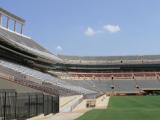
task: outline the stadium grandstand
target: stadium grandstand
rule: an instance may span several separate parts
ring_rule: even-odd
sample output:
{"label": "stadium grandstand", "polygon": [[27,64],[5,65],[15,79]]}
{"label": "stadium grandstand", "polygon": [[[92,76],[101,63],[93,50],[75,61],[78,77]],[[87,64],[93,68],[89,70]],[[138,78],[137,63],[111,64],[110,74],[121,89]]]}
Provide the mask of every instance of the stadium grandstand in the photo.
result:
{"label": "stadium grandstand", "polygon": [[[47,115],[51,113],[66,112],[76,111],[81,109],[80,104],[85,103],[83,107],[90,108],[94,108],[99,105],[97,101],[103,102],[104,95],[137,95],[160,94],[160,55],[129,56],[110,56],[106,57],[102,56],[97,57],[87,56],[74,56],[56,55],[50,52],[37,43],[31,38],[23,34],[23,27],[25,23],[25,20],[1,8],[0,9],[0,118],[5,119],[25,119],[42,114]],[[9,23],[12,20],[14,24],[14,29],[10,29]],[[21,25],[21,30],[17,33],[17,24]],[[3,17],[7,18],[5,24],[2,24]],[[103,98],[100,101],[99,98]]]}

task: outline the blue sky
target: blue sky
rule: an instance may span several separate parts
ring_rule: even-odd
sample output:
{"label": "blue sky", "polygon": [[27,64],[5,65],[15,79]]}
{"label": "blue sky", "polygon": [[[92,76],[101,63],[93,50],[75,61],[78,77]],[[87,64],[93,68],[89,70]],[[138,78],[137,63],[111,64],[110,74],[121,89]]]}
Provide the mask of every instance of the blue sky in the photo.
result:
{"label": "blue sky", "polygon": [[25,31],[26,35],[30,36],[43,46],[53,52],[62,54],[71,55],[89,55],[93,56],[122,55],[131,55],[154,54],[160,54],[160,0],[0,0],[0,6],[22,17],[26,20]]}

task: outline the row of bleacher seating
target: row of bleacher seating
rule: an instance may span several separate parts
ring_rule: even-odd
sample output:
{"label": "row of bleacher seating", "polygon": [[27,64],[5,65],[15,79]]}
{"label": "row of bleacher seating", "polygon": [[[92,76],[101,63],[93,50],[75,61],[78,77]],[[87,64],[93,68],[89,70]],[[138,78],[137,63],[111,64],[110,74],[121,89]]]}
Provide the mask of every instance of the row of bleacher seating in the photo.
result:
{"label": "row of bleacher seating", "polygon": [[65,80],[68,82],[78,86],[83,86],[84,88],[88,88],[92,90],[94,90],[98,92],[104,92],[104,93],[108,92],[125,93],[139,93],[144,91],[142,90],[160,90],[160,80]]}
{"label": "row of bleacher seating", "polygon": [[[73,86],[77,88],[82,87],[88,89],[92,90],[90,91],[105,92],[113,92],[111,91],[120,92],[128,92],[132,93],[135,92],[139,92],[144,89],[160,89],[160,81],[158,80],[66,80],[62,82],[64,82],[68,84],[72,84]],[[61,95],[66,95],[77,94],[75,91],[75,93],[71,91],[66,91],[69,89],[64,89],[48,82],[43,81],[40,79],[41,80],[43,84],[39,84],[38,82],[32,81],[27,79],[27,75],[23,73],[26,70],[22,70],[22,72],[18,71],[19,69],[14,70],[12,69],[4,69],[5,64],[1,60],[0,64],[1,62],[3,65],[1,64],[0,65],[3,67],[0,67],[1,68],[0,71],[5,72],[7,73],[5,74],[14,75],[15,77],[15,82],[38,90],[44,91],[48,93],[53,94],[56,92]],[[9,64],[9,62],[6,63]],[[21,66],[19,67],[24,67],[22,66]],[[13,64],[12,62],[11,64]],[[32,74],[34,74],[33,72]],[[41,75],[40,73],[39,75]]]}
{"label": "row of bleacher seating", "polygon": [[[15,83],[20,84],[24,86],[25,86],[38,90],[42,92],[45,92],[52,95],[55,95],[56,92],[56,95],[65,95],[67,96],[68,94],[66,89],[66,93],[62,92],[64,91],[58,91],[60,90],[56,89],[56,87],[53,88],[45,85],[39,84],[39,81],[38,84],[35,80],[34,82],[35,79],[32,80],[31,78],[30,80],[25,77],[27,76],[25,76],[20,73],[18,73],[12,70],[6,68],[2,68],[2,66],[0,66],[0,74],[1,72],[0,76],[1,78],[11,81]],[[76,93],[72,93],[70,90],[69,94],[74,94]]]}
{"label": "row of bleacher seating", "polygon": [[[38,89],[44,89],[44,87],[48,87],[50,89],[49,91],[55,92],[56,90],[59,95],[63,95],[67,94],[67,91],[70,95],[70,93],[75,94],[96,94],[96,92],[86,89],[82,87],[78,87],[64,81],[58,79],[46,73],[41,72],[37,70],[32,69],[21,65],[16,64],[2,60],[0,60],[0,65],[4,68],[8,68],[10,72],[11,71],[12,71],[13,75],[19,78],[17,82],[22,83],[23,81],[23,84],[27,84],[31,85],[31,87],[42,87]],[[41,86],[38,82],[31,80],[31,77],[32,77],[40,81],[41,81]],[[29,80],[27,76],[30,76],[29,78]],[[45,83],[49,83],[50,84],[45,84]],[[22,79],[23,77],[24,79],[24,80]],[[32,81],[33,83],[33,84],[31,83]],[[21,75],[23,76],[18,76]],[[15,73],[16,71],[16,75]],[[33,85],[35,86],[32,86]]]}
{"label": "row of bleacher seating", "polygon": [[153,79],[159,79],[160,77],[160,72],[156,71],[158,72],[111,72],[113,73],[105,72],[63,72],[60,74],[61,73],[57,74],[63,79],[84,79],[85,81],[85,77],[87,79],[137,79],[135,78],[142,79],[140,78],[144,79],[148,79],[146,78]]}

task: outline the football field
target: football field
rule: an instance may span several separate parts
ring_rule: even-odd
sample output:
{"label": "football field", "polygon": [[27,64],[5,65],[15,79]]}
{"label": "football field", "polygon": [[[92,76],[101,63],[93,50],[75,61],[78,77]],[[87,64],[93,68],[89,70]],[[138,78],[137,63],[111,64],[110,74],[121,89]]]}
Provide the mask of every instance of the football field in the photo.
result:
{"label": "football field", "polygon": [[77,119],[78,120],[160,120],[160,96],[114,96],[116,97],[111,97],[109,103],[108,108],[104,110],[92,110],[84,114],[84,115]]}

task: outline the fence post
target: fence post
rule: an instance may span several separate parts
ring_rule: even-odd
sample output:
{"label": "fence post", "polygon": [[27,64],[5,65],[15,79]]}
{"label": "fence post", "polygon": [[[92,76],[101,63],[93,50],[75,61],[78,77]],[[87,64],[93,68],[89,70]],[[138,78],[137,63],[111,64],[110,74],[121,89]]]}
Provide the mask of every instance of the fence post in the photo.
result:
{"label": "fence post", "polygon": [[59,96],[57,96],[56,101],[57,99],[56,104],[56,106],[58,109],[56,109],[56,112],[59,112],[59,108],[60,107],[59,102]]}
{"label": "fence post", "polygon": [[15,120],[17,116],[17,92],[15,92]]}
{"label": "fence post", "polygon": [[53,103],[54,99],[52,95],[51,103],[52,101],[51,105],[52,105],[51,111],[53,114],[54,108],[53,107]]}
{"label": "fence post", "polygon": [[38,115],[38,94],[36,94],[36,115]]}
{"label": "fence post", "polygon": [[6,120],[6,92],[5,90],[4,102],[4,120]]}
{"label": "fence post", "polygon": [[28,114],[29,116],[27,117],[30,117],[30,94],[28,97]]}
{"label": "fence post", "polygon": [[45,103],[44,102],[44,93],[43,96],[43,115],[45,111],[44,110],[45,106],[44,108]]}
{"label": "fence post", "polygon": [[[48,103],[49,103],[48,97],[49,97],[47,94],[47,108],[48,108],[49,108]],[[48,109],[47,110],[47,116],[48,114],[49,109]]]}

